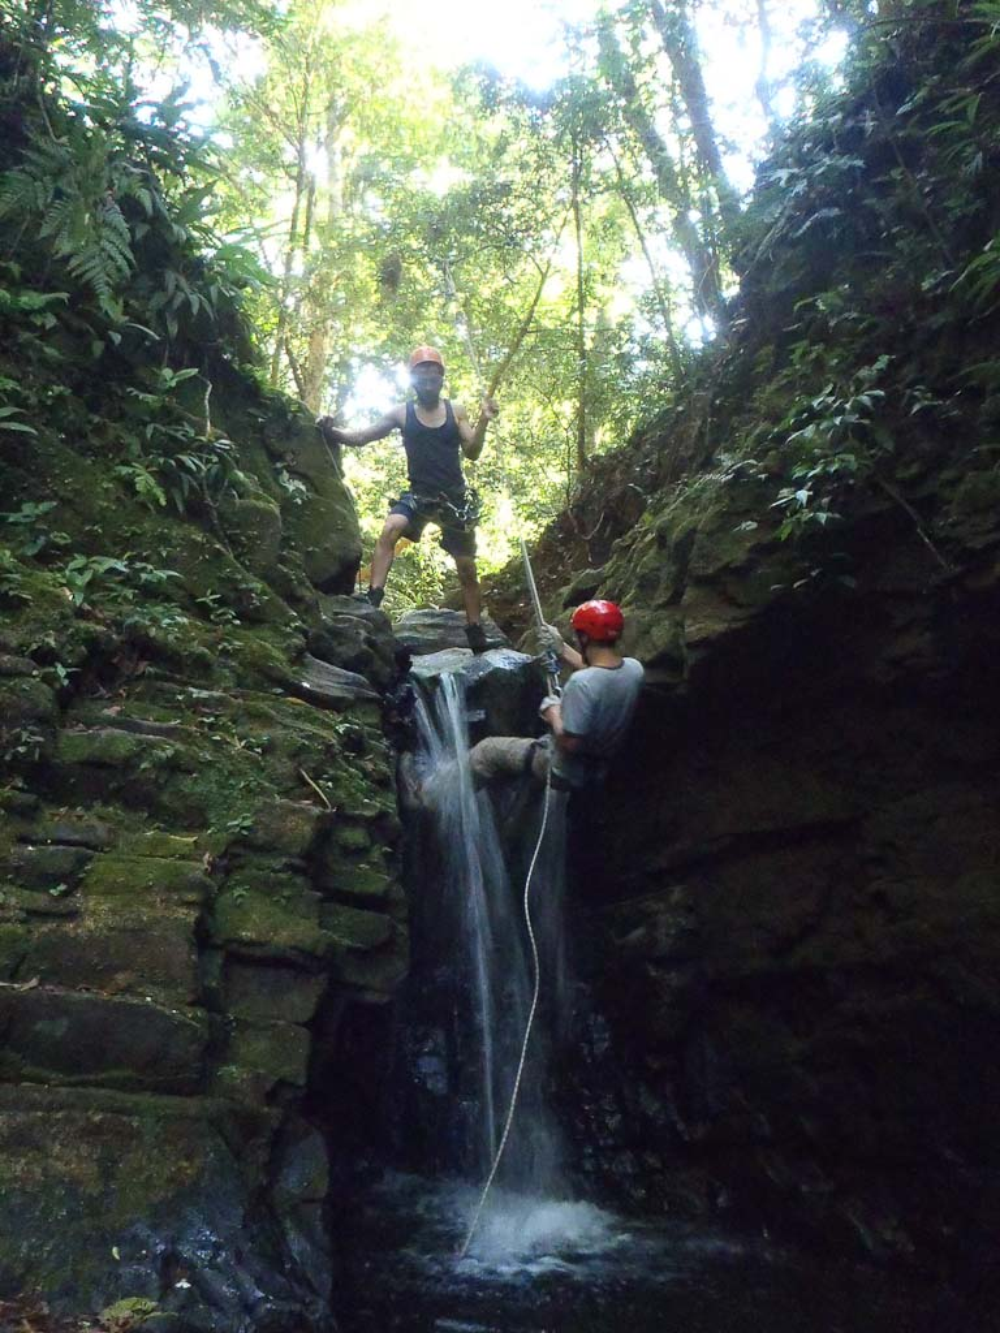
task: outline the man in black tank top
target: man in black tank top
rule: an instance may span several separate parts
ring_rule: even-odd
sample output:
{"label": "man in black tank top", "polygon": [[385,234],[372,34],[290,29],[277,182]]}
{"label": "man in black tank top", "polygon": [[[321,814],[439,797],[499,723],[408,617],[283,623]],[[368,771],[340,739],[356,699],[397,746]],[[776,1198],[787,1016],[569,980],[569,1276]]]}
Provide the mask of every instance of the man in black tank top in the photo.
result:
{"label": "man in black tank top", "polygon": [[387,437],[393,430],[400,430],[407,460],[409,488],[391,507],[374,552],[368,600],[379,607],[399,539],[418,540],[428,522],[440,527],[442,547],[454,558],[467,619],[466,634],[475,653],[486,650],[486,637],[481,625],[481,595],[476,571],[475,514],[461,468],[462,455],[474,461],[482,451],[488,422],[499,413],[495,401],[484,397],[479,418],[473,427],[463,407],[441,396],[445,367],[440,353],[430,346],[420,346],[411,354],[409,365],[416,401],[396,406],[371,427],[354,430],[339,429],[328,416],[316,422],[328,442],[358,447]]}

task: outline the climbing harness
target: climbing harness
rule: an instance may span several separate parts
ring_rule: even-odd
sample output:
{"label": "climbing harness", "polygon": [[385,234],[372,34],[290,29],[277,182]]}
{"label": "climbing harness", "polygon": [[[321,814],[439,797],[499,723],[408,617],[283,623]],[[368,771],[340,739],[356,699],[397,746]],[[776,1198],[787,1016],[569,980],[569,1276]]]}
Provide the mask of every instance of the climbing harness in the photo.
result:
{"label": "climbing harness", "polygon": [[[423,495],[413,492],[406,493],[420,511],[435,518],[442,518],[448,526],[468,530],[476,526],[481,515],[483,506],[481,496],[475,488],[468,487],[460,497],[451,497],[443,493],[431,496]],[[394,504],[400,503],[398,499],[390,503]]]}

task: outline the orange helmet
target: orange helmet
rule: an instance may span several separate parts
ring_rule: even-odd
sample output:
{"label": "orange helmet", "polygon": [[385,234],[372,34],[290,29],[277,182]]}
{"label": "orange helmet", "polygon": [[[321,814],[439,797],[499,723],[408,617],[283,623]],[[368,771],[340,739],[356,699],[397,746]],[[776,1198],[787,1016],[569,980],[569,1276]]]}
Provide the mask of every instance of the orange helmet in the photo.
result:
{"label": "orange helmet", "polygon": [[572,628],[587,635],[590,639],[599,642],[614,642],[620,635],[624,627],[624,619],[620,608],[610,601],[597,599],[585,602],[576,608],[571,619]]}
{"label": "orange helmet", "polygon": [[441,354],[436,348],[426,345],[416,347],[409,359],[409,369],[413,369],[418,365],[427,362],[437,364],[444,372],[444,362]]}

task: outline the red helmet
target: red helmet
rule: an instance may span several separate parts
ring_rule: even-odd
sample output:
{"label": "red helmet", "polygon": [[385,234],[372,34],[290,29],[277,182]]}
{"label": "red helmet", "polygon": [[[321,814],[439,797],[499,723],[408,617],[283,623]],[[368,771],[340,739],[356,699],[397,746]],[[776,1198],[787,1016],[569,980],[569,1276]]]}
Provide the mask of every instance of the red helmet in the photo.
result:
{"label": "red helmet", "polygon": [[600,642],[608,642],[616,640],[624,629],[624,617],[619,607],[613,602],[598,599],[585,602],[575,609],[571,619],[572,628],[576,631],[586,634],[590,640]]}
{"label": "red helmet", "polygon": [[409,366],[411,370],[423,363],[433,363],[439,366],[444,370],[444,363],[441,353],[435,348],[427,345],[423,345],[416,348],[412,353],[409,360]]}

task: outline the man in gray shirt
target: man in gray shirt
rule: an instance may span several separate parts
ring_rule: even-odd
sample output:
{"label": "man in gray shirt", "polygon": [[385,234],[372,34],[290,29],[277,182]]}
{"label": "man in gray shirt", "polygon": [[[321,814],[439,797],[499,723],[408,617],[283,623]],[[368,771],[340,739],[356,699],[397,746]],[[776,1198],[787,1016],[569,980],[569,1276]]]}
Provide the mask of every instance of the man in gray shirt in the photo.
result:
{"label": "man in gray shirt", "polygon": [[573,671],[560,700],[551,695],[544,699],[538,711],[550,729],[549,735],[539,740],[510,737],[489,737],[474,746],[470,755],[471,771],[480,786],[530,772],[538,782],[545,782],[550,771],[554,789],[580,790],[600,784],[606,775],[609,759],[622,745],[634,712],[643,678],[643,667],[638,660],[621,656],[617,645],[625,624],[620,607],[606,600],[591,600],[576,609],[570,622],[577,638],[578,650],[567,645],[554,627],[545,627],[553,648]]}

